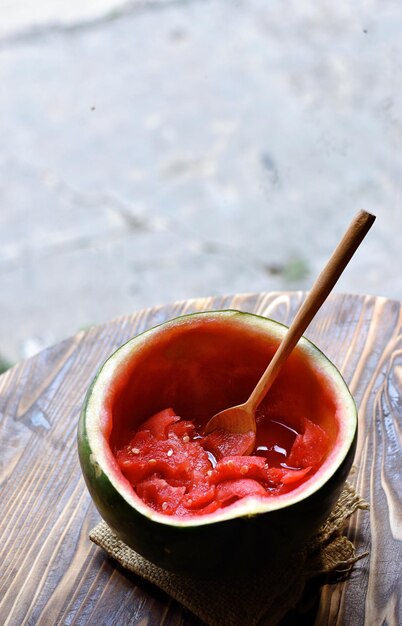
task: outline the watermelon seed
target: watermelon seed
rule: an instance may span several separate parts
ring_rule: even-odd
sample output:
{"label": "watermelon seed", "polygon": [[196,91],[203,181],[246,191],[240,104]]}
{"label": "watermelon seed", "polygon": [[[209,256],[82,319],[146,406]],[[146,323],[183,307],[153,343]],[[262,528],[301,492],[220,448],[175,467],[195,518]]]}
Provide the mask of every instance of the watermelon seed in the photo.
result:
{"label": "watermelon seed", "polygon": [[148,464],[151,465],[155,465],[157,463],[156,459],[151,458],[151,459],[148,460]]}
{"label": "watermelon seed", "polygon": [[131,452],[134,454],[136,454],[136,455],[140,453],[140,449],[136,448],[131,448]]}
{"label": "watermelon seed", "polygon": [[249,469],[250,468],[246,465],[243,465],[241,468],[240,472],[244,475],[244,474],[248,473]]}
{"label": "watermelon seed", "polygon": [[168,508],[168,504],[167,502],[163,502],[161,506],[162,509],[165,510]]}
{"label": "watermelon seed", "polygon": [[173,455],[173,449],[169,449],[167,453],[167,456],[170,457]]}
{"label": "watermelon seed", "polygon": [[187,434],[183,436],[182,439],[184,443],[188,443],[190,440],[190,438]]}

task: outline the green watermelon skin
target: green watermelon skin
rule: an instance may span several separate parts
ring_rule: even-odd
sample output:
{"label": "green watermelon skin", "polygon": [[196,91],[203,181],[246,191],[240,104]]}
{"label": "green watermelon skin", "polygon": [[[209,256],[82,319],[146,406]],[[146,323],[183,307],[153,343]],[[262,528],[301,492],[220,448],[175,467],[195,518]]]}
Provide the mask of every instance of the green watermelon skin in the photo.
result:
{"label": "green watermelon skin", "polygon": [[[88,406],[101,369],[87,393],[81,413],[78,429],[78,453],[85,482],[95,505],[101,516],[118,537],[139,554],[151,562],[165,569],[179,573],[208,573],[218,570],[255,566],[268,563],[302,547],[316,533],[335,505],[353,463],[357,439],[357,425],[346,454],[327,481],[306,497],[276,510],[254,513],[250,510],[247,514],[229,519],[206,522],[201,517],[199,524],[186,525],[170,519],[165,523],[155,519],[138,509],[121,494],[115,481],[111,480],[106,469],[99,464],[93,449],[87,426],[88,415],[92,420]],[[351,418],[357,422],[357,413],[353,402],[355,414]]]}

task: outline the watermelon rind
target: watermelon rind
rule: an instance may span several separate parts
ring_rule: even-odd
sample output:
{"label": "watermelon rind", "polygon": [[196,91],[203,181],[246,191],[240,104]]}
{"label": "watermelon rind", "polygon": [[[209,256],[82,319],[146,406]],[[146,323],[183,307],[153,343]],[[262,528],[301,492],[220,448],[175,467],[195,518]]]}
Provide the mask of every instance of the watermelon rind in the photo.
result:
{"label": "watermelon rind", "polygon": [[164,568],[178,572],[209,571],[217,567],[230,567],[254,556],[257,560],[274,558],[276,554],[299,548],[314,535],[331,511],[345,482],[353,461],[357,438],[357,409],[352,396],[339,371],[311,341],[303,337],[296,348],[302,352],[332,391],[337,400],[339,431],[336,444],[314,477],[292,491],[272,498],[249,497],[211,514],[188,518],[164,515],[148,507],[135,493],[131,485],[121,473],[108,441],[110,426],[106,407],[109,394],[117,377],[134,357],[164,334],[195,324],[211,324],[224,322],[245,331],[260,332],[279,342],[287,330],[286,326],[262,316],[231,310],[195,313],[175,318],[140,334],[127,342],[111,355],[99,369],[86,395],[78,426],[78,451],[83,474],[90,494],[101,516],[120,539],[148,560]]}

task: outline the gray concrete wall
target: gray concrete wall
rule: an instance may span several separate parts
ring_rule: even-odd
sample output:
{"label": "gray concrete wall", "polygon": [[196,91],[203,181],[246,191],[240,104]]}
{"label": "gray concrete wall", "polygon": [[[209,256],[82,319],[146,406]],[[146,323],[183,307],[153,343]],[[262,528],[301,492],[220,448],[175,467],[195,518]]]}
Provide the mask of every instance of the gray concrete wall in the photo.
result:
{"label": "gray concrete wall", "polygon": [[141,308],[184,298],[239,292],[308,288],[356,211],[363,207],[378,215],[375,226],[338,285],[337,290],[402,298],[401,245],[402,234],[401,161],[402,133],[402,2],[387,0],[348,1],[187,0],[130,2],[24,2],[20,0],[5,5],[0,30],[0,355],[13,362],[84,327]]}

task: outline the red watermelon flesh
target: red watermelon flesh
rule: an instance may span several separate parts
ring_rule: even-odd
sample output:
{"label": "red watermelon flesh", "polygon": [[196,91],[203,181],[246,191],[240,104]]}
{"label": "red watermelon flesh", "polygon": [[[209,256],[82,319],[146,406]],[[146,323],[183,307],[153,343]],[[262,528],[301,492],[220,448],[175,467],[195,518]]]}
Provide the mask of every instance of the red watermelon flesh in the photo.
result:
{"label": "red watermelon flesh", "polygon": [[289,492],[310,478],[318,468],[328,452],[329,437],[323,428],[304,416],[301,422],[301,433],[273,419],[266,420],[263,431],[266,441],[260,434],[257,438],[256,448],[252,455],[242,456],[249,444],[248,440],[249,434],[236,435],[218,430],[204,437],[193,421],[181,419],[171,408],[161,411],[145,421],[132,436],[128,444],[116,450],[116,457],[121,471],[130,482],[138,496],[150,507],[167,515],[190,517],[206,514],[228,506],[244,498],[253,497],[265,499]]}

